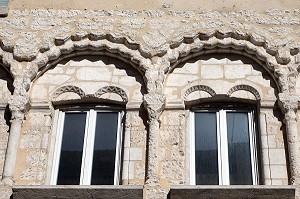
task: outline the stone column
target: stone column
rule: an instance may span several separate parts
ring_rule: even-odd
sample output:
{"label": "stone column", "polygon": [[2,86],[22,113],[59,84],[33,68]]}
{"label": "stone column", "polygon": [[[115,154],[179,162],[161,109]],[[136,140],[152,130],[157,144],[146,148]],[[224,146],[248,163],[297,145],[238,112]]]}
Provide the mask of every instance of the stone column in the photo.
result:
{"label": "stone column", "polygon": [[300,185],[300,145],[297,126],[297,115],[296,115],[298,108],[298,102],[300,98],[298,96],[294,96],[289,94],[285,94],[281,93],[280,95],[279,93],[279,104],[284,114],[284,121],[286,125],[286,128],[287,140],[289,157],[291,177],[290,182],[291,185]]}
{"label": "stone column", "polygon": [[14,180],[13,180],[16,163],[17,154],[22,123],[23,122],[25,113],[28,107],[29,99],[27,91],[28,91],[30,83],[30,79],[21,77],[16,77],[14,81],[14,85],[15,89],[14,92],[9,101],[9,107],[12,114],[10,130],[7,148],[6,155],[3,172],[3,176],[2,183],[12,186],[14,184]]}
{"label": "stone column", "polygon": [[148,157],[147,161],[146,182],[143,195],[145,199],[167,199],[167,193],[163,189],[160,184],[159,171],[159,146],[160,140],[159,136],[160,130],[160,117],[163,111],[165,104],[165,97],[162,93],[162,90],[164,78],[164,72],[161,70],[159,70],[159,66],[155,65],[146,71],[145,75],[147,86],[147,92],[149,93],[144,95],[144,107],[146,108],[148,115]]}

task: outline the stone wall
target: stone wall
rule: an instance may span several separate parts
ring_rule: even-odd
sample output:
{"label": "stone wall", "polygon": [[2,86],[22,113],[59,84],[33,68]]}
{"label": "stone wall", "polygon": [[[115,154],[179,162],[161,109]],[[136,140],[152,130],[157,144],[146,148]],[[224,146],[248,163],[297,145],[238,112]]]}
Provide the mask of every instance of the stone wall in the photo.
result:
{"label": "stone wall", "polygon": [[[276,185],[300,185],[299,121],[300,83],[299,77],[300,55],[300,6],[298,0],[279,1],[275,0],[270,3],[262,3],[255,0],[250,2],[233,0],[224,2],[215,0],[201,3],[193,0],[187,4],[182,1],[163,1],[158,0],[138,2],[114,0],[110,1],[75,1],[63,0],[59,2],[50,1],[22,1],[11,0],[8,16],[0,19],[0,56],[1,60],[0,75],[0,129],[0,171],[5,161],[9,162],[4,168],[2,183],[6,185],[40,185],[49,184],[56,122],[55,109],[68,105],[77,104],[117,105],[125,110],[124,143],[122,171],[121,180],[123,185],[144,185],[144,199],[166,198],[170,185],[189,184],[189,134],[190,108],[204,102],[210,102],[211,98],[220,102],[248,103],[257,104],[258,149],[261,178],[261,184]],[[9,151],[4,160],[5,150]],[[9,110],[5,109],[9,103]],[[8,141],[8,135],[12,135]]]}

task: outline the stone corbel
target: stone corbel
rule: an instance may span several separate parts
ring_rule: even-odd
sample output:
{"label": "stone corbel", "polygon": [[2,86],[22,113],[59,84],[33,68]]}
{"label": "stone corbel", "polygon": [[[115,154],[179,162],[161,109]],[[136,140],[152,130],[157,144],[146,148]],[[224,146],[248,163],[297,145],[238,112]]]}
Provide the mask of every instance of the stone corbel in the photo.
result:
{"label": "stone corbel", "polygon": [[289,157],[290,165],[290,169],[291,175],[290,184],[295,185],[300,185],[300,155],[299,151],[300,147],[299,144],[300,144],[297,126],[297,111],[299,107],[300,96],[288,94],[280,93],[279,96],[279,105],[284,115],[284,121],[286,125],[287,140]]}

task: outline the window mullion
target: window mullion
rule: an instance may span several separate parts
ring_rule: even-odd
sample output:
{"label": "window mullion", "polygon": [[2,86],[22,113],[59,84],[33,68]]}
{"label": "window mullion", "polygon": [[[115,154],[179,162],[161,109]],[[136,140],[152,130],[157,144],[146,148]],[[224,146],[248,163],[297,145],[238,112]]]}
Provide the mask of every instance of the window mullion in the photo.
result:
{"label": "window mullion", "polygon": [[121,133],[123,126],[122,127],[122,122],[123,112],[119,112],[118,115],[118,125],[117,129],[116,150],[115,162],[114,177],[114,185],[118,185],[119,184],[120,176],[120,169],[121,151],[121,147],[122,133]]}
{"label": "window mullion", "polygon": [[190,126],[192,133],[190,135],[190,183],[191,185],[195,185],[196,183],[196,173],[195,156],[195,113],[193,112],[191,112],[190,117],[191,118],[190,121]]}
{"label": "window mullion", "polygon": [[87,112],[86,126],[85,131],[85,135],[83,149],[82,163],[81,172],[80,184],[83,185],[90,185],[91,175],[92,162],[93,154],[94,141],[95,129],[96,112],[93,110],[91,110]]}
{"label": "window mullion", "polygon": [[253,116],[253,112],[248,112],[248,116],[249,130],[250,148],[251,157],[252,175],[253,185],[257,185],[258,183],[258,173],[256,153],[256,146],[255,131],[255,125]]}
{"label": "window mullion", "polygon": [[63,131],[65,116],[65,112],[59,111],[58,114],[58,122],[57,129],[56,133],[57,133],[56,137],[55,146],[55,150],[54,157],[53,157],[55,161],[53,164],[54,164],[51,175],[50,184],[51,185],[56,185],[57,183],[58,172],[60,159],[61,147],[62,143]]}
{"label": "window mullion", "polygon": [[218,153],[218,168],[219,184],[221,185],[223,181],[222,170],[222,163],[221,165],[222,159],[221,144],[221,140],[220,131],[221,127],[220,112],[218,111],[216,112],[217,126],[217,143],[218,147],[217,145]]}
{"label": "window mullion", "polygon": [[228,185],[230,184],[229,169],[228,149],[227,131],[227,127],[226,112],[225,110],[221,110],[219,111],[220,117],[220,126],[219,130],[220,142],[221,143],[220,145],[221,161],[218,163],[221,164],[221,169],[222,181],[221,185]]}

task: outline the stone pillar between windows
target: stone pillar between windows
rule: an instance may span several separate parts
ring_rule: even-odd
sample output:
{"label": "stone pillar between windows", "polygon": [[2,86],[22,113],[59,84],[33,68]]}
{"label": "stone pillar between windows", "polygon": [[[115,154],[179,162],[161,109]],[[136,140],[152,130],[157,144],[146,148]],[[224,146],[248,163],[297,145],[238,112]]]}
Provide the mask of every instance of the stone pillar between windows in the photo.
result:
{"label": "stone pillar between windows", "polygon": [[284,121],[286,125],[286,129],[287,139],[289,157],[290,165],[290,170],[291,174],[290,183],[292,185],[300,185],[300,155],[299,151],[300,148],[299,143],[300,145],[297,126],[297,115],[296,115],[298,108],[298,102],[300,98],[298,96],[294,96],[289,94],[285,94],[281,93],[280,95],[279,93],[279,98],[280,106],[284,114]]}
{"label": "stone pillar between windows", "polygon": [[165,96],[158,94],[146,94],[144,97],[144,105],[147,110],[148,114],[148,123],[149,127],[148,136],[148,157],[147,166],[146,183],[144,195],[144,198],[148,199],[159,198],[165,198],[165,194],[166,195],[160,186],[159,171],[158,167],[159,163],[158,161],[159,151],[159,142],[160,116],[163,110],[165,103]]}
{"label": "stone pillar between windows", "polygon": [[162,188],[160,184],[159,169],[159,161],[160,125],[160,117],[164,109],[165,105],[166,99],[163,93],[164,72],[159,65],[153,64],[146,70],[145,75],[146,82],[147,88],[147,94],[144,95],[143,102],[148,114],[148,157],[147,161],[146,182],[144,188],[143,199],[167,199],[167,191]]}
{"label": "stone pillar between windows", "polygon": [[14,178],[13,180],[15,170],[17,155],[18,148],[21,130],[23,120],[28,107],[29,99],[27,91],[28,91],[30,83],[30,78],[16,77],[14,81],[14,86],[15,88],[14,93],[11,97],[9,101],[9,106],[12,116],[11,120],[11,124],[5,160],[3,172],[3,177],[2,182],[7,185],[12,186],[14,183]]}

